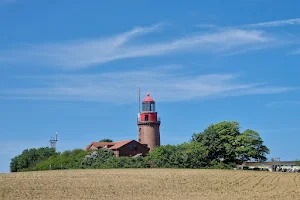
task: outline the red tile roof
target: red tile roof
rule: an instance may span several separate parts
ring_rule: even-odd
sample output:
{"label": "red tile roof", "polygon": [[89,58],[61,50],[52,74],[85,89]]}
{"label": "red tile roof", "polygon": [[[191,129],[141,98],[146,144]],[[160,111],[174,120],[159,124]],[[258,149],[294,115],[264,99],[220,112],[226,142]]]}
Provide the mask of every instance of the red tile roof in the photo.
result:
{"label": "red tile roof", "polygon": [[91,144],[87,145],[86,149],[88,149],[92,146],[94,145],[96,148],[100,148],[100,147],[102,148],[106,146],[108,146],[109,149],[117,149],[127,144],[132,141],[134,140],[124,140],[126,141],[112,142],[92,142]]}
{"label": "red tile roof", "polygon": [[116,143],[114,142],[93,142],[87,146],[86,149],[90,148],[92,145],[93,145],[98,148],[103,147],[108,145],[109,147],[111,145],[112,146]]}
{"label": "red tile roof", "polygon": [[117,149],[129,143],[130,142],[134,140],[126,140],[124,141],[115,142],[115,144],[108,149]]}

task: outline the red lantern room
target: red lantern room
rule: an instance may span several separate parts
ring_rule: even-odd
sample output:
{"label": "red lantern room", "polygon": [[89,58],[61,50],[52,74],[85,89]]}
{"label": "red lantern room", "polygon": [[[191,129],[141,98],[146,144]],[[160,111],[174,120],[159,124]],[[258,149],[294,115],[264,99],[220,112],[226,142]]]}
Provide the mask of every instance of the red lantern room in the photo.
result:
{"label": "red lantern room", "polygon": [[144,99],[142,103],[142,112],[140,114],[140,121],[157,121],[157,112],[155,112],[155,101],[150,96],[150,94],[147,94],[147,95]]}
{"label": "red lantern room", "polygon": [[138,120],[138,134],[139,142],[143,144],[147,144],[150,149],[150,153],[156,146],[160,146],[160,133],[159,129],[160,125],[160,121],[158,117],[157,113],[155,109],[155,102],[151,96],[150,98],[150,94],[147,94],[147,95],[142,102],[142,111],[143,112],[139,113]]}

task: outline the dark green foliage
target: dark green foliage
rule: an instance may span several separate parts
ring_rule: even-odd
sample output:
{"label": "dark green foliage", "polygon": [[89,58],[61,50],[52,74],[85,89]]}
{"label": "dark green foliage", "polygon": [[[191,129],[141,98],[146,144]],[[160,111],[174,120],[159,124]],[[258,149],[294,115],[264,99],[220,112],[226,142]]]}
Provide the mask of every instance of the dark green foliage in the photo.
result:
{"label": "dark green foliage", "polygon": [[248,129],[237,137],[237,143],[238,145],[236,149],[236,155],[238,159],[239,160],[243,162],[243,161],[247,161],[251,159],[255,159],[257,161],[266,161],[267,159],[265,155],[269,153],[269,149],[264,145],[263,146],[263,141],[257,132]]}
{"label": "dark green foliage", "polygon": [[144,168],[146,167],[145,162],[143,157],[135,158],[128,157],[124,157],[116,158],[118,157],[114,157],[107,159],[107,160],[103,165],[102,167],[105,168]]}
{"label": "dark green foliage", "polygon": [[209,152],[207,148],[201,144],[197,142],[192,142],[190,143],[184,143],[185,148],[184,148],[187,159],[185,163],[186,166],[184,167],[189,168],[201,168],[207,166],[209,163],[208,156]]}
{"label": "dark green foliage", "polygon": [[87,155],[85,157],[83,160],[83,167],[86,168],[142,168],[146,167],[146,165],[143,157],[136,158],[128,157],[118,157],[120,158],[115,157],[115,156],[111,150],[107,149],[101,149],[101,148],[96,151],[91,152]]}
{"label": "dark green foliage", "polygon": [[42,161],[46,160],[50,157],[58,154],[55,150],[54,148],[42,147],[44,148],[34,149],[36,148],[28,149],[24,150],[21,154],[15,157],[11,160],[10,167],[10,171],[13,172],[27,171],[31,169],[38,163]]}
{"label": "dark green foliage", "polygon": [[46,160],[39,163],[35,166],[34,170],[47,170],[52,169],[50,170],[59,169],[76,169],[83,168],[83,163],[84,157],[90,152],[80,149],[75,149],[71,151],[68,150],[60,154],[56,155],[53,156]]}
{"label": "dark green foliage", "polygon": [[83,162],[83,166],[86,168],[101,168],[107,160],[108,159],[114,157],[114,153],[109,149],[103,149],[101,148],[96,151],[93,151],[89,153],[89,154],[84,157]]}
{"label": "dark green foliage", "polygon": [[165,146],[156,147],[153,151],[148,157],[148,159],[147,159],[150,165],[150,167],[171,167],[169,163],[170,158],[177,150],[175,145],[163,145]]}
{"label": "dark green foliage", "polygon": [[102,139],[98,142],[113,142],[113,140],[111,139],[107,139],[109,138],[105,139],[107,138],[103,139]]}
{"label": "dark green foliage", "polygon": [[208,148],[207,149],[209,153],[208,159],[212,161],[214,160],[221,161],[226,164],[247,161],[251,159],[262,161],[266,161],[266,156],[269,152],[269,149],[264,145],[262,140],[257,132],[248,129],[244,133],[240,133],[239,122],[228,122],[224,121],[217,124],[211,125],[201,133],[195,134],[192,137],[192,141],[197,142]]}
{"label": "dark green foliage", "polygon": [[225,163],[227,163],[235,161],[235,154],[234,150],[236,145],[235,141],[236,137],[240,135],[239,128],[239,124],[236,122],[227,122],[225,121],[220,123],[211,125],[201,133],[192,135],[192,141],[198,142],[202,144],[204,146],[208,148],[209,154],[209,159],[211,160],[215,160],[222,161]]}
{"label": "dark green foliage", "polygon": [[197,142],[193,142],[189,143],[185,143],[178,145],[166,145],[158,147],[156,147],[152,153],[147,158],[148,165],[151,167],[168,168],[198,168],[205,167],[208,163],[208,152],[206,148],[199,143]]}
{"label": "dark green foliage", "polygon": [[227,164],[221,161],[213,160],[211,161],[210,161],[208,165],[204,168],[211,169],[233,169],[236,165],[235,163],[231,163]]}
{"label": "dark green foliage", "polygon": [[296,160],[296,165],[299,166],[300,166],[300,160]]}

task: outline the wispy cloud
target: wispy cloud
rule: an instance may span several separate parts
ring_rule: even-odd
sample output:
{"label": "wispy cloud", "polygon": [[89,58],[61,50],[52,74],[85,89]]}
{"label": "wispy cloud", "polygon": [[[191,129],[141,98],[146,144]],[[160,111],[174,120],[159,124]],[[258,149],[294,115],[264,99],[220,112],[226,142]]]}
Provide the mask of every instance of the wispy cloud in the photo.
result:
{"label": "wispy cloud", "polygon": [[201,24],[194,26],[196,27],[206,29],[210,29],[219,28],[219,26],[212,24]]}
{"label": "wispy cloud", "polygon": [[281,106],[294,105],[298,105],[299,107],[300,103],[300,100],[289,100],[285,101],[276,101],[270,102],[264,105],[267,107]]}
{"label": "wispy cloud", "polygon": [[[194,26],[203,29],[212,30],[220,32],[224,32],[227,30],[242,30],[246,32],[253,31],[260,31],[268,41],[263,43],[257,43],[253,45],[244,46],[244,48],[237,48],[231,51],[226,52],[225,55],[228,56],[244,53],[250,51],[255,51],[264,49],[275,48],[282,46],[293,45],[299,44],[299,37],[293,34],[287,33],[284,35],[280,34],[276,34],[276,32],[272,31],[266,31],[266,28],[277,27],[291,25],[300,25],[300,18],[294,18],[292,19],[282,20],[263,22],[248,24],[237,25],[231,26],[221,26],[213,24],[199,24]],[[298,49],[289,54],[295,55],[296,54],[300,54],[300,50]]]}
{"label": "wispy cloud", "polygon": [[211,29],[211,28],[223,30],[221,29],[230,29],[234,28],[245,29],[249,28],[253,29],[262,28],[277,27],[281,26],[294,25],[299,25],[300,23],[300,18],[292,18],[294,19],[280,20],[264,22],[260,22],[256,23],[239,25],[233,26],[221,26],[213,24],[200,24],[196,25],[196,27],[201,28],[206,28]]}
{"label": "wispy cloud", "polygon": [[151,33],[159,29],[162,25],[160,24],[149,27],[141,27],[135,28],[130,31],[106,38],[90,40],[73,41],[73,42],[37,45],[31,45],[15,50],[0,52],[0,62],[13,63],[20,63],[24,64],[29,63],[33,65],[57,66],[72,69],[87,67],[116,60],[140,57],[155,56],[168,54],[180,51],[189,51],[221,53],[245,49],[252,49],[248,47],[264,44],[267,46],[270,43],[274,42],[274,38],[262,31],[235,29],[229,29],[221,31],[198,33],[184,37],[168,41],[164,41],[148,42],[146,41],[138,42],[134,40],[136,37]]}
{"label": "wispy cloud", "polygon": [[119,34],[113,36],[100,39],[88,40],[80,40],[62,43],[58,43],[37,45],[27,45],[19,48],[22,50],[14,50],[2,52],[0,50],[0,62],[17,63],[28,63],[42,65],[55,66],[68,68],[77,68],[85,67],[90,65],[108,62],[112,60],[119,59],[126,56],[122,55],[127,52],[126,49],[126,44],[134,38],[156,31],[164,24],[160,23],[149,27],[136,27],[130,31]]}
{"label": "wispy cloud", "polygon": [[7,4],[14,3],[17,1],[15,0],[0,0],[0,5],[3,4]]}
{"label": "wispy cloud", "polygon": [[300,53],[300,49],[297,49],[293,51],[289,54],[294,55],[299,55]]}
{"label": "wispy cloud", "polygon": [[151,68],[151,70],[108,73],[88,75],[70,75],[34,77],[28,77],[32,81],[36,80],[34,85],[29,88],[13,88],[0,92],[0,98],[58,100],[100,101],[123,103],[127,103],[136,101],[137,77],[142,79],[141,87],[144,91],[156,89],[158,101],[180,101],[196,99],[215,98],[229,96],[236,96],[262,94],[269,94],[286,92],[294,89],[287,87],[279,87],[271,86],[265,83],[243,83],[239,81],[239,76],[232,74],[212,74],[200,75],[184,74],[180,71],[168,70],[168,68],[163,68],[163,70]]}
{"label": "wispy cloud", "polygon": [[[95,39],[86,39],[64,42],[65,41],[47,44],[43,44],[20,46],[16,49],[0,49],[0,63],[22,65],[26,64],[51,67],[56,67],[66,69],[79,69],[93,66],[117,60],[143,57],[158,56],[162,56],[178,52],[184,53],[185,52],[210,53],[221,55],[233,55],[253,51],[293,44],[299,43],[299,39],[289,36],[276,35],[275,33],[255,29],[262,28],[300,24],[300,18],[282,20],[241,25],[230,27],[221,27],[211,24],[196,25],[199,27],[209,29],[207,30],[179,37],[172,36],[170,40],[162,40],[158,37],[152,38],[150,42],[145,36],[164,28],[164,22],[147,27],[136,27],[128,31],[122,33]],[[298,50],[293,54],[299,54]]]}
{"label": "wispy cloud", "polygon": [[274,21],[264,22],[249,24],[242,25],[239,27],[250,28],[255,28],[266,27],[264,28],[271,27],[275,27],[289,25],[296,25],[300,24],[300,18],[293,18],[295,19],[280,20]]}

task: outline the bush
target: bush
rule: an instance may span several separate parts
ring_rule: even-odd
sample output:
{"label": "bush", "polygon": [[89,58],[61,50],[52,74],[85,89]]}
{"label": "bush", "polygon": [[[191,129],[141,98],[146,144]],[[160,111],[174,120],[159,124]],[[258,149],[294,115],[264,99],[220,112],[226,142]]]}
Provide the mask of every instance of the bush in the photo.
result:
{"label": "bush", "polygon": [[208,152],[206,148],[204,147],[199,143],[195,142],[190,142],[192,143],[185,143],[178,145],[166,145],[158,147],[156,147],[152,153],[151,153],[147,159],[147,163],[146,166],[164,168],[199,168],[204,167],[207,165],[208,161]]}
{"label": "bush", "polygon": [[58,154],[54,148],[42,147],[43,148],[35,149],[36,148],[28,149],[24,150],[21,154],[13,158],[12,159],[10,165],[10,171],[13,172],[28,171],[33,169],[39,163],[43,161],[48,159],[50,157]]}
{"label": "bush", "polygon": [[68,150],[58,155],[55,155],[46,160],[39,163],[38,163],[34,169],[35,170],[47,170],[52,169],[50,170],[61,169],[77,169],[84,168],[83,162],[84,158],[89,152],[81,149],[75,149],[71,151]]}
{"label": "bush", "polygon": [[235,165],[234,163],[228,164],[224,163],[220,161],[218,161],[214,160],[210,162],[208,166],[207,164],[207,167],[204,168],[211,169],[232,169],[236,166]]}
{"label": "bush", "polygon": [[84,158],[83,161],[83,167],[86,168],[103,168],[105,162],[110,158],[111,158],[115,157],[114,153],[109,149],[103,149],[101,148],[96,151],[89,152]]}

